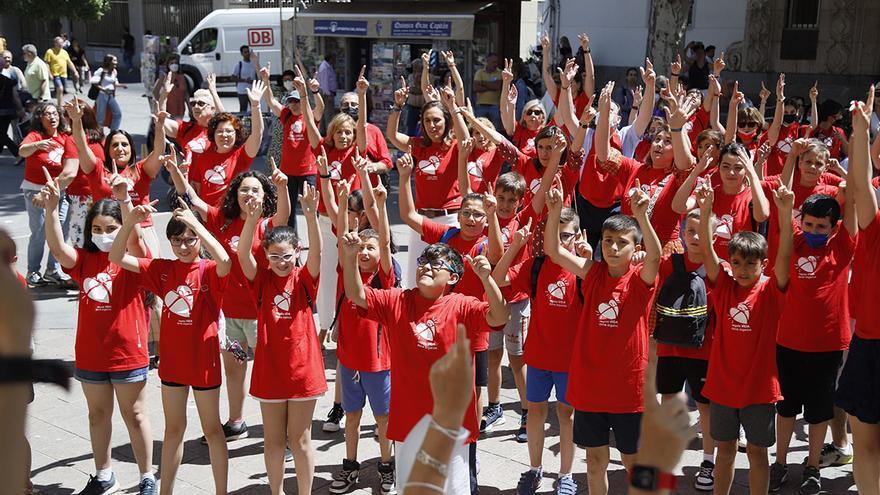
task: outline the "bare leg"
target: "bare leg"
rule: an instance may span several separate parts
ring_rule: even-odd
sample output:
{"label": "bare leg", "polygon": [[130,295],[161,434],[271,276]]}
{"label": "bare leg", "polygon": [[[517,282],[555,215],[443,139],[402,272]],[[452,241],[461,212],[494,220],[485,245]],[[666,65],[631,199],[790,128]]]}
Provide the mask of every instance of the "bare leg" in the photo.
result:
{"label": "bare leg", "polygon": [[787,465],[787,456],[792,436],[794,432],[795,424],[795,418],[793,417],[787,418],[777,414],[776,419],[777,438],[776,453],[776,463],[780,464],[784,466]]}
{"label": "bare leg", "polygon": [[386,463],[391,461],[392,451],[392,446],[391,441],[387,438],[388,417],[387,415],[383,416],[375,416],[377,424],[380,452],[380,458],[381,462]]}
{"label": "bare leg", "polygon": [[502,348],[488,351],[488,402],[492,403],[496,403],[500,402],[500,392],[502,377],[502,372],[501,365],[504,352],[503,345]]}
{"label": "bare leg", "polygon": [[514,381],[517,388],[521,406],[522,409],[527,409],[527,402],[525,398],[525,386],[526,382],[525,371],[525,367],[522,356],[518,356],[508,353],[509,367],[513,375]]}
{"label": "bare leg", "polygon": [[362,415],[362,410],[358,411],[352,412],[346,412],[345,434],[346,452],[346,457],[348,460],[357,461],[357,453],[359,438],[360,423]]}
{"label": "bare leg", "polygon": [[[568,474],[572,472],[572,468],[575,450],[573,439],[573,428],[574,408],[561,402],[557,402],[557,413],[560,431],[560,474]],[[528,417],[531,417],[531,410]]]}
{"label": "bare leg", "polygon": [[699,421],[701,426],[702,434],[703,453],[709,455],[714,455],[715,451],[715,443],[710,434],[710,409],[709,404],[705,404],[697,402],[696,404],[699,412]]}
{"label": "bare leg", "polygon": [[284,463],[284,451],[287,444],[287,417],[288,409],[287,402],[279,403],[260,402],[264,431],[264,457],[270,489],[273,495],[283,495]]}
{"label": "bare leg", "polygon": [[241,421],[243,417],[243,406],[246,393],[246,385],[247,361],[239,362],[230,352],[222,352],[221,354],[225,371],[226,381],[226,385],[229,401],[229,423]]}
{"label": "bare leg", "polygon": [[160,487],[160,495],[172,495],[176,476],[182,459],[183,449],[183,439],[187,426],[186,410],[189,393],[189,387],[173,387],[162,385],[162,400],[165,423],[165,428],[160,468],[160,472],[162,477]]}
{"label": "bare leg", "polygon": [[749,490],[751,495],[767,495],[769,488],[769,456],[767,448],[759,447],[755,446],[751,443],[747,443],[747,454],[749,461]]}
{"label": "bare leg", "polygon": [[858,493],[862,495],[880,495],[880,425],[864,423],[851,415],[850,422],[853,432],[853,446],[854,450],[853,465],[854,476]]}
{"label": "bare leg", "polygon": [[834,417],[830,423],[833,444],[840,449],[845,449],[848,447],[849,443],[847,432],[847,421],[848,417],[845,411],[835,406],[834,409]]}
{"label": "bare leg", "polygon": [[290,446],[293,453],[299,494],[311,494],[315,468],[314,455],[311,445],[311,423],[316,403],[316,399],[308,401],[288,401],[288,408],[287,427]]}
{"label": "bare leg", "polygon": [[600,447],[587,447],[587,454],[588,493],[592,495],[608,495],[608,486],[607,469],[610,459],[610,453],[608,445]]}
{"label": "bare leg", "polygon": [[228,450],[219,412],[219,388],[205,391],[194,391],[194,396],[203,433],[208,443],[211,465],[215,486],[215,494],[220,495],[227,494],[228,476]]}
{"label": "bare leg", "polygon": [[737,441],[731,441],[717,442],[717,449],[716,463],[714,472],[715,478],[714,491],[714,495],[728,495],[733,482],[735,460],[737,452]]}
{"label": "bare leg", "polygon": [[114,396],[112,384],[94,384],[82,383],[82,388],[87,402],[89,421],[89,432],[96,470],[107,469],[111,467],[110,447],[112,428],[112,417],[114,409]]}
{"label": "bare leg", "polygon": [[545,436],[545,425],[548,413],[548,402],[529,402],[529,414],[527,420],[527,442],[531,467],[538,467],[542,466],[542,460]]}
{"label": "bare leg", "polygon": [[146,410],[146,381],[135,383],[114,385],[117,400],[124,421],[128,430],[131,446],[141,474],[152,472],[152,442],[151,425]]}

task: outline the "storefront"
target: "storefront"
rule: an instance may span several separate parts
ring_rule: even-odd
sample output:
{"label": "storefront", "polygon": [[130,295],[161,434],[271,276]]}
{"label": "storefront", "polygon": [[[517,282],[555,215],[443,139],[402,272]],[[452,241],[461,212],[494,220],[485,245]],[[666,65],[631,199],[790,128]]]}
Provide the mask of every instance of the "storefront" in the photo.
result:
{"label": "storefront", "polygon": [[316,3],[284,22],[282,55],[285,67],[293,66],[294,52],[292,41],[295,36],[301,59],[308,70],[315,70],[328,52],[336,56],[335,66],[340,84],[337,98],[345,91],[353,88],[361,67],[366,64],[371,85],[372,98],[370,121],[384,127],[395,89],[400,87],[400,76],[412,82],[412,62],[430,49],[435,50],[431,60],[431,73],[434,83],[443,80],[448,69],[439,51],[451,50],[455,53],[457,66],[469,92],[474,74],[483,64],[487,53],[502,52],[507,11],[519,3],[485,2],[449,2],[378,3],[374,2]]}

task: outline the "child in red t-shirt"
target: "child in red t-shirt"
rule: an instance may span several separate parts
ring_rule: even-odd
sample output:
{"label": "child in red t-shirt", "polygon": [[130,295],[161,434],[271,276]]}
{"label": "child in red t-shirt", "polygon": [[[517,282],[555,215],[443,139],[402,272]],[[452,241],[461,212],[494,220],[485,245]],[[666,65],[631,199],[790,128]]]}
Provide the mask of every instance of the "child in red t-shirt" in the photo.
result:
{"label": "child in red t-shirt", "polygon": [[[307,223],[310,248],[305,266],[299,267],[300,243],[293,228],[284,225],[268,230],[262,244],[268,264],[258,263],[251,250],[239,250],[237,256],[252,295],[259,302],[258,331],[250,389],[250,394],[260,402],[265,432],[265,462],[271,491],[281,494],[284,476],[284,455],[286,446],[290,444],[296,468],[298,489],[302,493],[310,493],[314,476],[314,464],[311,446],[311,424],[316,402],[327,390],[322,356],[312,313],[312,303],[316,296],[320,272],[321,238],[317,223],[318,193],[307,183],[299,200]],[[262,201],[251,196],[245,207],[247,216],[242,233],[242,240],[252,244],[262,213]]]}
{"label": "child in red t-shirt", "polygon": [[113,265],[107,255],[115,238],[119,238],[121,250],[128,249],[131,255],[150,256],[139,232],[122,232],[123,212],[120,208],[131,209],[126,182],[120,174],[111,178],[117,198],[123,199],[121,206],[115,199],[102,199],[93,204],[86,217],[83,248],[75,248],[64,241],[58,210],[59,197],[58,178],[52,180],[45,168],[47,184],[42,191],[43,205],[46,210],[46,237],[49,249],[64,269],[80,286],[75,352],[75,377],[81,383],[90,413],[95,418],[90,424],[96,473],[84,490],[105,490],[118,485],[106,447],[109,443],[112,430],[112,414],[99,414],[105,401],[116,396],[131,439],[133,451],[143,480],[155,485],[152,469],[152,437],[146,409],[146,384],[149,368],[147,348],[147,315],[137,275]]}
{"label": "child in red t-shirt", "polygon": [[[431,364],[444,355],[454,341],[457,323],[464,323],[471,338],[485,334],[490,328],[499,330],[508,320],[509,314],[499,288],[490,276],[491,267],[487,258],[482,255],[467,259],[486,294],[485,301],[451,291],[464,273],[462,257],[449,245],[437,243],[431,245],[423,252],[416,269],[418,287],[413,289],[378,289],[364,287],[357,264],[357,254],[361,249],[361,240],[356,233],[346,233],[343,237],[343,268],[346,297],[357,306],[361,316],[378,321],[389,334],[392,372],[393,377],[388,432],[388,438],[397,442],[397,455],[404,456],[402,452],[420,446],[412,446],[404,442],[409,432],[423,416],[431,411],[432,404],[428,376]],[[468,462],[468,453],[458,452],[456,461],[450,463],[450,472],[447,481],[454,484],[465,483],[468,476],[466,469],[458,469],[468,463],[471,471],[471,482],[475,482],[474,461]],[[470,431],[469,443],[475,441],[479,434],[475,403],[471,403],[466,414],[464,426]],[[461,425],[440,425],[448,429],[457,428]]]}
{"label": "child in red t-shirt", "polygon": [[[573,408],[566,400],[569,364],[582,305],[582,295],[577,293],[579,283],[573,274],[544,256],[534,257],[526,255],[524,260],[518,262],[531,234],[529,222],[514,234],[510,246],[494,269],[493,276],[503,290],[524,294],[531,299],[531,315],[523,360],[529,365],[526,372],[525,397],[528,401],[530,414],[525,416],[531,469],[521,475],[518,487],[518,493],[533,493],[539,489],[543,475],[542,462],[545,436],[544,427],[547,418],[550,393],[556,388],[557,414],[560,425],[560,484],[577,489],[571,474],[574,455],[574,444],[572,440]],[[564,249],[576,252],[577,245],[590,249],[582,235],[578,236],[578,215],[572,208],[563,208],[560,214],[559,241]],[[592,254],[580,253],[590,258]]]}
{"label": "child in red t-shirt", "polygon": [[[553,262],[583,279],[582,290],[584,302],[571,356],[566,399],[575,409],[573,432],[574,444],[587,447],[587,464],[589,492],[595,494],[608,493],[607,469],[610,458],[609,445],[610,431],[614,432],[617,446],[628,469],[632,467],[637,449],[643,405],[643,386],[645,370],[648,364],[648,318],[661,256],[661,245],[647,215],[650,199],[637,180],[629,204],[636,218],[617,214],[605,220],[602,231],[603,261],[594,262],[591,256],[582,257],[561,248],[559,236],[562,192],[554,187],[548,195],[549,216],[545,233],[545,251]],[[647,254],[642,265],[632,266],[632,256],[644,246]]]}
{"label": "child in red t-shirt", "polygon": [[776,87],[776,105],[773,119],[766,133],[761,136],[760,141],[769,143],[771,150],[766,162],[764,177],[780,174],[788,155],[791,151],[793,142],[798,139],[808,137],[812,132],[818,120],[818,111],[816,101],[817,91],[814,85],[810,94],[812,112],[809,126],[800,124],[803,108],[800,101],[792,98],[786,98],[784,94],[785,82],[785,75],[780,73]]}
{"label": "child in red t-shirt", "polygon": [[722,269],[719,258],[712,245],[711,222],[714,193],[710,187],[703,185],[696,192],[701,214],[700,239],[706,276],[711,286],[716,324],[711,357],[703,393],[711,402],[711,435],[718,443],[714,493],[725,494],[730,492],[740,427],[744,429],[748,445],[750,493],[767,494],[770,479],[768,449],[775,441],[774,423],[775,413],[774,403],[781,398],[776,370],[775,345],[779,317],[782,311],[789,279],[789,267],[792,245],[791,211],[795,195],[783,185],[774,193],[774,201],[780,211],[780,243],[773,274],[770,278],[762,277],[767,261],[767,243],[759,234],[752,232],[739,232],[732,237],[728,246],[729,272]]}
{"label": "child in red t-shirt", "polygon": [[[125,253],[126,241],[134,227],[156,210],[150,205],[139,205],[130,212],[123,210],[123,222],[110,250],[109,258],[112,263],[137,275],[135,282],[161,298],[164,303],[161,323],[162,331],[159,372],[162,383],[162,402],[166,420],[160,473],[164,474],[162,489],[171,492],[182,457],[189,389],[193,389],[203,432],[208,444],[215,487],[218,492],[226,491],[228,468],[228,452],[219,412],[219,391],[221,379],[219,324],[221,303],[232,265],[230,257],[223,247],[198,220],[194,212],[180,200],[181,207],[175,210],[166,228],[166,233],[176,260],[140,258]],[[213,260],[205,260],[199,256],[203,246]]]}

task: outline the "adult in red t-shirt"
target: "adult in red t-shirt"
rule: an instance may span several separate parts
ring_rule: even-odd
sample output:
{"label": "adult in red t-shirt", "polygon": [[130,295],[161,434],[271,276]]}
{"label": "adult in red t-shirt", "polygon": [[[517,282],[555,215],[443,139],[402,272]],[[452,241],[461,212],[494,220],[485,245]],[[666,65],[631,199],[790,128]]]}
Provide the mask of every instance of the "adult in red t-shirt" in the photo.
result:
{"label": "adult in red t-shirt", "polygon": [[[583,280],[581,290],[584,302],[571,355],[566,399],[575,409],[573,432],[574,443],[587,448],[589,492],[596,493],[607,491],[606,472],[610,460],[609,443],[610,431],[614,432],[617,447],[627,468],[631,469],[637,448],[643,404],[643,386],[645,370],[648,364],[648,318],[661,256],[661,246],[648,218],[650,199],[643,190],[637,189],[629,200],[635,218],[617,214],[604,222],[602,236],[603,262],[593,262],[591,249],[576,255],[561,247],[559,233],[562,202],[562,191],[554,187],[546,199],[550,211],[544,236],[544,250],[552,261]],[[643,246],[647,254],[642,264],[636,267],[631,264],[633,254]]]}
{"label": "adult in red t-shirt", "polygon": [[[35,108],[31,124],[31,131],[20,143],[19,155],[25,159],[24,179],[21,184],[30,228],[30,237],[28,241],[27,268],[26,278],[31,286],[46,284],[46,277],[39,275],[46,241],[44,231],[44,211],[33,205],[33,200],[47,182],[44,167],[52,179],[57,178],[62,190],[75,178],[78,167],[76,147],[70,136],[58,131],[63,121],[58,108],[53,102],[43,102]],[[45,274],[54,282],[64,279],[59,263],[50,253]],[[59,215],[63,222],[67,215],[67,201],[61,201],[59,208]]]}
{"label": "adult in red t-shirt", "polygon": [[[108,447],[112,430],[112,415],[106,412],[104,405],[116,397],[131,440],[133,450],[141,474],[152,478],[152,438],[146,403],[146,385],[149,361],[147,350],[148,320],[138,276],[110,262],[108,254],[115,237],[119,237],[121,250],[128,249],[132,255],[147,256],[147,250],[139,235],[120,235],[122,212],[115,198],[99,200],[92,206],[87,218],[84,247],[76,248],[64,242],[58,210],[59,192],[54,181],[44,189],[44,206],[47,214],[45,230],[49,248],[61,265],[79,285],[79,302],[75,346],[75,377],[81,382],[90,415],[89,428],[96,471],[112,469]],[[121,208],[131,208],[130,204],[123,204]]]}
{"label": "adult in red t-shirt", "polygon": [[[301,204],[307,223],[310,250],[304,267],[297,267],[301,248],[293,228],[282,224],[267,233],[263,243],[266,262],[258,262],[251,250],[238,250],[237,257],[251,293],[259,301],[258,334],[250,392],[260,402],[266,436],[266,467],[272,492],[281,492],[284,474],[284,450],[288,444],[293,452],[297,471],[298,488],[303,493],[310,493],[314,474],[314,454],[311,447],[311,423],[316,402],[327,390],[323,360],[312,313],[312,304],[317,294],[321,262],[321,239],[316,220],[317,192],[308,186],[302,196]],[[249,245],[257,240],[256,230],[262,222],[263,202],[256,198],[250,198],[244,209],[247,215],[241,238]]]}
{"label": "adult in red t-shirt", "polygon": [[[516,102],[518,97],[516,86],[511,83],[514,77],[511,69],[507,68],[502,72],[502,94],[500,107],[501,121],[507,136],[511,136],[512,143],[524,154],[531,157],[536,157],[535,138],[538,133],[546,124],[546,112],[540,100],[536,99],[528,101],[524,104],[521,116],[515,115]],[[587,96],[586,101],[590,101]]]}
{"label": "adult in red t-shirt", "polygon": [[[79,99],[75,99],[65,105],[66,116],[71,120],[71,135],[77,147],[77,154],[80,161],[80,166],[74,179],[68,186],[66,190],[69,204],[69,216],[67,237],[74,247],[83,247],[84,228],[85,220],[93,200],[91,187],[87,176],[82,168],[84,160],[82,156],[86,148],[103,162],[104,155],[103,145],[104,137],[102,130],[98,125],[93,108],[88,106],[78,106]],[[81,118],[83,113],[86,114],[86,125],[76,122],[77,116]],[[80,149],[80,140],[76,138],[81,137],[83,149]]]}
{"label": "adult in red t-shirt", "polygon": [[[167,136],[175,141],[186,157],[186,162],[191,162],[192,156],[200,154],[207,150],[209,144],[208,129],[208,123],[216,115],[226,111],[216,90],[216,78],[213,73],[208,75],[207,80],[208,89],[197,89],[189,100],[190,120],[186,121],[178,119],[166,119],[163,124],[164,130]],[[165,111],[168,97],[174,86],[164,84],[159,86],[157,105],[158,110]]]}
{"label": "adult in red t-shirt", "polygon": [[703,393],[711,402],[712,427],[711,436],[719,443],[715,471],[715,488],[722,493],[729,493],[741,425],[745,431],[749,452],[750,485],[762,493],[769,485],[770,477],[768,449],[777,439],[772,435],[776,411],[774,405],[781,397],[776,369],[776,333],[789,281],[789,266],[792,250],[792,212],[794,194],[782,185],[774,193],[774,202],[779,210],[780,243],[771,278],[763,276],[767,258],[767,243],[758,233],[741,231],[733,236],[728,246],[730,272],[722,269],[720,260],[712,245],[711,223],[713,194],[710,188],[699,188],[698,199],[701,214],[699,234],[707,280],[712,288],[713,305],[716,324],[711,357]]}
{"label": "adult in red t-shirt", "polygon": [[[188,208],[177,208],[165,230],[176,260],[139,258],[125,253],[125,241],[139,222],[143,221],[153,208],[149,205],[140,205],[131,212],[123,210],[123,224],[112,245],[109,257],[111,262],[137,275],[138,284],[162,298],[163,304],[161,328],[159,376],[162,382],[163,407],[166,421],[161,468],[168,489],[172,489],[180,461],[179,455],[186,426],[186,410],[190,388],[194,390],[203,432],[209,447],[215,487],[221,492],[226,488],[228,457],[226,438],[219,414],[219,389],[221,382],[219,324],[223,295],[227,288],[228,275],[232,267],[231,259],[223,247]],[[199,252],[204,245],[212,260],[201,259]]]}

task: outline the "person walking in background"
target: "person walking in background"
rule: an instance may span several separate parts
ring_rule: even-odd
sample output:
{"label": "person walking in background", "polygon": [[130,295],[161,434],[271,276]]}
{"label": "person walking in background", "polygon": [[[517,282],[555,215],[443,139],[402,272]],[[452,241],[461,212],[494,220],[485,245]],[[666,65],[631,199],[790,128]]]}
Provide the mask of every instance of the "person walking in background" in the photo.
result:
{"label": "person walking in background", "polygon": [[50,89],[50,75],[49,66],[38,56],[36,47],[32,44],[27,44],[22,47],[22,52],[23,58],[27,63],[24,73],[27,90],[34,99],[39,100],[48,100],[51,98]]}
{"label": "person walking in background", "polygon": [[57,102],[60,108],[63,104],[63,98],[69,70],[74,80],[78,79],[77,70],[73,63],[69,54],[63,47],[65,41],[63,37],[58,36],[53,39],[53,47],[48,49],[45,54],[44,58],[49,67],[55,89]]}
{"label": "person walking in background", "polygon": [[247,91],[256,78],[257,73],[255,65],[251,60],[251,53],[248,45],[241,45],[240,52],[242,59],[237,64],[233,74],[236,84],[236,91],[240,106],[240,112],[247,112],[249,108],[249,100]]}
{"label": "person walking in background", "polygon": [[182,119],[186,112],[186,100],[189,93],[189,88],[185,76],[179,71],[180,61],[180,56],[177,54],[170,54],[166,60],[165,64],[160,70],[160,77],[157,79],[152,92],[157,101],[164,86],[170,87],[165,98],[167,98],[165,111],[169,113],[171,117],[177,120]]}
{"label": "person walking in background", "polygon": [[70,41],[70,47],[68,50],[71,60],[76,70],[77,77],[75,77],[74,85],[77,92],[81,92],[83,83],[90,78],[90,68],[85,49],[80,44],[76,38],[72,38]]}
{"label": "person walking in background", "polygon": [[109,54],[104,57],[102,67],[96,70],[89,83],[99,86],[99,92],[96,102],[96,113],[99,125],[103,126],[106,121],[106,113],[108,108],[112,115],[111,121],[109,126],[112,132],[119,129],[121,123],[122,115],[120,107],[115,97],[115,91],[117,87],[125,88],[126,86],[118,81],[118,75],[117,71],[118,61],[116,56]]}
{"label": "person walking in background", "polygon": [[475,116],[488,118],[492,122],[496,129],[501,129],[499,101],[502,82],[501,71],[499,68],[499,56],[495,53],[491,53],[487,56],[485,67],[477,71],[474,77],[474,91],[476,94],[477,104],[474,110]]}
{"label": "person walking in background", "polygon": [[123,60],[125,63],[127,71],[130,73],[134,70],[134,66],[133,62],[135,50],[135,38],[131,35],[129,27],[125,26],[121,42],[121,46],[123,54]]}
{"label": "person walking in background", "polygon": [[[19,157],[18,144],[8,134],[8,130],[10,123],[25,115],[19,97],[17,87],[17,81],[9,77],[4,74],[0,74],[0,153],[2,153],[4,147],[8,148],[13,157]],[[5,63],[2,58],[0,60],[0,66]]]}
{"label": "person walking in background", "polygon": [[316,77],[320,86],[320,92],[325,104],[324,109],[324,114],[321,120],[321,132],[324,134],[326,125],[333,117],[336,113],[335,102],[335,96],[338,88],[337,83],[337,77],[334,67],[336,60],[335,55],[331,54],[324,55],[324,60],[319,66]]}

